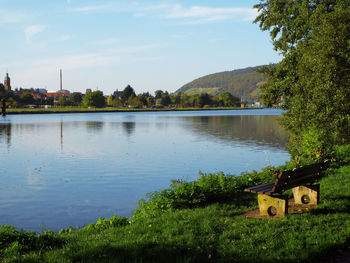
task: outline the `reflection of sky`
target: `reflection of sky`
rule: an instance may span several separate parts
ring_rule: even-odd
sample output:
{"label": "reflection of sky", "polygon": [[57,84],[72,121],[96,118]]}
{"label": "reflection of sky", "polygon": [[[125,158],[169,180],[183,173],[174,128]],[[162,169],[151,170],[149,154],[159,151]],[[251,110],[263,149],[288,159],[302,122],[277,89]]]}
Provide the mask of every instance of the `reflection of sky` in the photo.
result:
{"label": "reflection of sky", "polygon": [[[109,217],[115,213],[129,217],[136,206],[137,200],[144,198],[146,193],[168,187],[172,179],[182,179],[193,180],[197,179],[199,170],[206,173],[220,171],[237,174],[246,170],[258,169],[270,164],[280,164],[288,159],[288,155],[282,147],[271,147],[270,143],[259,143],[260,137],[255,142],[249,134],[249,144],[244,141],[244,136],[235,140],[230,127],[231,118],[226,115],[236,115],[237,111],[219,112],[222,117],[215,117],[215,112],[204,112],[156,113],[117,113],[10,116],[6,117],[11,124],[10,134],[5,135],[11,137],[10,147],[0,137],[0,224],[11,224],[33,230],[40,230],[42,224],[50,229],[57,229],[71,225],[80,226],[96,220],[98,216]],[[259,132],[263,119],[259,118],[258,127],[253,122],[247,126]]]}

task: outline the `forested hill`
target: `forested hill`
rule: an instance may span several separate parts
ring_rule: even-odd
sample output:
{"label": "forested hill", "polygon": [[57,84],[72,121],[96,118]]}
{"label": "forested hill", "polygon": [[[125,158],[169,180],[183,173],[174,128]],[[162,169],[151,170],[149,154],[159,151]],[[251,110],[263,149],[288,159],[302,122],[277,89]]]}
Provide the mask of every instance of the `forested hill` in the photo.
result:
{"label": "forested hill", "polygon": [[266,81],[266,78],[261,73],[257,73],[256,70],[262,66],[258,66],[256,67],[250,67],[236,70],[217,73],[208,75],[197,79],[185,85],[176,91],[175,93],[183,92],[183,93],[191,95],[196,94],[207,93],[215,96],[221,93],[225,92],[229,92],[233,95],[239,97],[243,97],[244,100],[255,100],[258,94],[257,87]]}

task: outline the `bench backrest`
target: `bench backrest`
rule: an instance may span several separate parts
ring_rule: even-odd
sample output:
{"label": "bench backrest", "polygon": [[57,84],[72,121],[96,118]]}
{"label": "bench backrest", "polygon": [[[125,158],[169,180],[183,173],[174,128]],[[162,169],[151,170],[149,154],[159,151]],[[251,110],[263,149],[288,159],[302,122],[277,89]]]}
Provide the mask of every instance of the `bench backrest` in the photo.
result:
{"label": "bench backrest", "polygon": [[296,168],[292,170],[284,171],[279,174],[272,190],[272,192],[281,193],[285,191],[294,187],[303,185],[313,183],[319,180],[321,176],[322,172],[326,167],[326,162],[321,162],[323,163],[318,163],[310,165],[305,166],[300,168]]}

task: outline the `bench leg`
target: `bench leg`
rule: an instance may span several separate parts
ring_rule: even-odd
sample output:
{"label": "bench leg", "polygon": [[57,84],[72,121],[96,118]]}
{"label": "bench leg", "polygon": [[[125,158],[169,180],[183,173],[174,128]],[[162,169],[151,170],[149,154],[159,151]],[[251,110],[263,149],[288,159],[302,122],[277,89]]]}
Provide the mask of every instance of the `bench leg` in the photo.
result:
{"label": "bench leg", "polygon": [[261,194],[258,194],[258,199],[260,214],[260,216],[279,217],[283,217],[288,211],[288,199],[282,196],[278,197]]}
{"label": "bench leg", "polygon": [[294,198],[295,202],[295,204],[302,205],[318,205],[319,201],[319,199],[320,185],[314,185],[310,186],[299,186],[292,189],[293,191]]}

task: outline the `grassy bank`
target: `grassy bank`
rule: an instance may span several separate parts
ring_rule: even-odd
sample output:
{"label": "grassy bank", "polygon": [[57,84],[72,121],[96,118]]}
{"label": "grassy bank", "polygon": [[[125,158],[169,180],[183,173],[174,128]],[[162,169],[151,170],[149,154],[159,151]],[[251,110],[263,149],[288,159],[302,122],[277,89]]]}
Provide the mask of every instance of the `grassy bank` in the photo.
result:
{"label": "grassy bank", "polygon": [[315,262],[327,256],[337,248],[350,241],[350,165],[348,164],[340,168],[327,169],[327,176],[321,180],[321,202],[319,206],[307,213],[288,215],[284,218],[276,220],[246,219],[242,213],[257,207],[256,195],[241,192],[247,186],[270,181],[275,168],[266,168],[260,173],[247,174],[240,177],[220,174],[212,175],[203,175],[195,182],[173,182],[172,188],[154,193],[145,201],[141,201],[132,219],[115,216],[109,219],[101,219],[96,223],[77,230],[69,229],[54,233],[49,231],[40,235],[16,230],[11,227],[2,227],[0,231],[0,251],[3,262],[157,262]]}
{"label": "grassy bank", "polygon": [[182,111],[215,110],[238,110],[242,108],[234,107],[227,107],[205,108],[114,108],[110,107],[102,108],[95,108],[73,107],[55,107],[51,108],[15,108],[7,109],[6,113],[9,115],[18,114],[35,114],[70,113],[80,113],[103,112],[153,112],[174,111]]}

